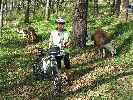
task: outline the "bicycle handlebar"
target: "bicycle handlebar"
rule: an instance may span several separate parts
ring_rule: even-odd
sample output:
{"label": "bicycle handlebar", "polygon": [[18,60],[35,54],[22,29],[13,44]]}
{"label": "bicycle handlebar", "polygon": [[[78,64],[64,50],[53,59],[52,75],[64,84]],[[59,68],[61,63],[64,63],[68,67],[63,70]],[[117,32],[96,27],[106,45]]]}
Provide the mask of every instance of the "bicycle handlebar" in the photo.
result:
{"label": "bicycle handlebar", "polygon": [[[47,53],[50,48],[38,48],[38,52],[42,55],[45,53]],[[65,54],[63,49],[62,48],[59,52],[59,54],[58,54],[55,52],[51,52],[50,55],[52,55],[63,56]]]}
{"label": "bicycle handlebar", "polygon": [[39,48],[38,47],[38,52],[41,53],[47,52],[48,50],[49,49]]}

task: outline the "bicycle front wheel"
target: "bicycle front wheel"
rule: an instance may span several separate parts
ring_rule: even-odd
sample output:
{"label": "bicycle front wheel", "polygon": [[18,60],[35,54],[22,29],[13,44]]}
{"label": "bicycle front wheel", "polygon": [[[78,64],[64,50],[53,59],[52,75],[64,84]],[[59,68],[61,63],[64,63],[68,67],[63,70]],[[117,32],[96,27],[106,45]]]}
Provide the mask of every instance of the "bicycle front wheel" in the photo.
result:
{"label": "bicycle front wheel", "polygon": [[54,65],[53,68],[54,82],[54,90],[58,92],[61,92],[61,74],[60,70],[59,70],[57,65]]}

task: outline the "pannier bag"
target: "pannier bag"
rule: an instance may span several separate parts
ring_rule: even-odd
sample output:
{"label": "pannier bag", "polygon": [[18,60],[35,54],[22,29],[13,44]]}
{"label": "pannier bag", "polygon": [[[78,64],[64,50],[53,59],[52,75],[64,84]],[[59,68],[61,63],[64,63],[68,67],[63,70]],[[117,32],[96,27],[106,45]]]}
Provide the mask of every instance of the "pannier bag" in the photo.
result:
{"label": "pannier bag", "polygon": [[48,53],[51,55],[58,55],[60,53],[60,49],[59,46],[55,45],[53,45],[49,48]]}

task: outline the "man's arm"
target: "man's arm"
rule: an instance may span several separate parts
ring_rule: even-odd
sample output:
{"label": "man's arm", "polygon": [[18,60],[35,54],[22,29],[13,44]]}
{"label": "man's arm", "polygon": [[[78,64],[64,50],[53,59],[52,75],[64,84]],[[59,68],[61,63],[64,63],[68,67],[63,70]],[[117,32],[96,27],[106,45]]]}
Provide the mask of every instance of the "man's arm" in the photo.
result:
{"label": "man's arm", "polygon": [[66,47],[71,46],[71,40],[70,36],[71,38],[71,33],[70,32],[66,33],[68,34],[68,38],[67,36],[66,41],[64,44]]}
{"label": "man's arm", "polygon": [[71,42],[69,41],[70,42],[66,42],[64,45],[68,47],[69,46],[71,46]]}

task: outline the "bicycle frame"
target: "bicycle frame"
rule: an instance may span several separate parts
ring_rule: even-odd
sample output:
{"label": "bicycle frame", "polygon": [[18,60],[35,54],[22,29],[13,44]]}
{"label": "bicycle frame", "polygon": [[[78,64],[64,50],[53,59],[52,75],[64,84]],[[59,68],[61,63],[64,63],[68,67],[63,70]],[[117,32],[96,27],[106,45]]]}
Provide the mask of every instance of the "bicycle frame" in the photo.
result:
{"label": "bicycle frame", "polygon": [[[43,68],[44,74],[46,71],[49,67],[54,67],[52,66],[57,65],[57,60],[56,62],[55,56],[64,56],[64,51],[62,50],[60,51],[61,53],[57,55],[50,55],[47,57],[43,57],[42,60],[43,64]],[[53,72],[52,73],[53,75]]]}
{"label": "bicycle frame", "polygon": [[[57,63],[54,55],[51,55],[47,57],[42,57],[42,65],[43,63],[42,68],[43,66],[42,70],[44,71],[45,74],[46,72],[49,67],[55,67],[53,66],[58,64]],[[52,73],[53,75],[53,72]]]}

